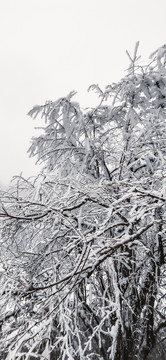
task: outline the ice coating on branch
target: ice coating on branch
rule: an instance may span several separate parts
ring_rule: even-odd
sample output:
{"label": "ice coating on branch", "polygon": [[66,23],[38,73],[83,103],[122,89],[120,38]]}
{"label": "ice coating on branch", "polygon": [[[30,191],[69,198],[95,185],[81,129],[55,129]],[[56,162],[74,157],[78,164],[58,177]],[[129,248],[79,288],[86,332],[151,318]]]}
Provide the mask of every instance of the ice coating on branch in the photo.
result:
{"label": "ice coating on branch", "polygon": [[2,266],[0,273],[0,358],[19,360],[32,358],[97,360],[137,358],[145,360],[155,343],[154,338],[164,341],[165,291],[166,185],[166,122],[166,88],[165,45],[153,53],[150,64],[144,66],[140,63],[137,43],[133,55],[128,54],[130,63],[127,75],[117,83],[110,84],[103,90],[97,85],[93,84],[90,89],[98,93],[100,103],[94,108],[83,109],[73,98],[73,91],[69,95],[33,108],[28,114],[33,117],[39,116],[45,120],[45,125],[41,130],[41,135],[34,137],[28,154],[35,157],[44,166],[39,176],[33,179],[25,179],[21,176],[17,177],[8,192],[2,191],[0,207],[1,235],[0,257]]}

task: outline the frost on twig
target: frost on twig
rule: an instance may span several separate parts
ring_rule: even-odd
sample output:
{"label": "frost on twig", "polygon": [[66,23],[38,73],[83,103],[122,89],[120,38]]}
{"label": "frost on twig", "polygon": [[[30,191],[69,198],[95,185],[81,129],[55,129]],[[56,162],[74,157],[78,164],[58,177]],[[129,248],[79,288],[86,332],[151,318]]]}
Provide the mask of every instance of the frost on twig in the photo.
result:
{"label": "frost on twig", "polygon": [[162,340],[165,328],[164,316],[165,312],[165,250],[166,198],[165,194],[166,160],[165,139],[166,93],[165,46],[153,53],[150,66],[144,67],[139,64],[137,41],[133,56],[129,55],[130,65],[128,73],[119,83],[109,85],[102,91],[98,85],[93,85],[89,88],[99,94],[99,105],[92,109],[84,109],[73,99],[75,92],[53,102],[49,101],[41,106],[35,106],[28,114],[34,118],[38,115],[46,120],[40,136],[33,138],[29,152],[30,156],[35,156],[43,165],[43,171],[34,179],[24,179],[21,175],[13,180],[12,187],[6,192],[1,191],[0,214],[0,257],[1,261],[0,274],[0,358],[10,360],[45,359],[70,360],[129,360],[133,359],[144,360],[154,345],[155,336]]}

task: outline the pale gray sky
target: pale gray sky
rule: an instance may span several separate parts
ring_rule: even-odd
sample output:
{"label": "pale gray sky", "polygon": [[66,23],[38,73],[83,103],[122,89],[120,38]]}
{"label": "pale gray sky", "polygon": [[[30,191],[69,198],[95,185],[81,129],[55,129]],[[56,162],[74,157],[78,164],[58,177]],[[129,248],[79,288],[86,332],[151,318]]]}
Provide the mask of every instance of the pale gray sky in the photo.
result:
{"label": "pale gray sky", "polygon": [[156,48],[166,43],[166,23],[165,19],[166,7],[166,0],[86,0],[0,0],[0,109],[1,113],[0,122],[0,182],[7,185],[12,176],[18,174],[22,171],[24,176],[31,176],[36,172],[33,159],[28,159],[27,150],[30,144],[30,137],[36,133],[33,129],[37,124],[25,115],[36,104],[41,104],[48,100],[53,100],[66,95],[72,90],[78,90],[77,98],[83,106],[91,104],[92,95],[86,94],[86,90],[91,83],[98,83],[103,86],[119,79],[123,76],[128,65],[128,59],[124,50],[128,49],[132,54],[136,40],[140,41],[139,51],[145,61]]}

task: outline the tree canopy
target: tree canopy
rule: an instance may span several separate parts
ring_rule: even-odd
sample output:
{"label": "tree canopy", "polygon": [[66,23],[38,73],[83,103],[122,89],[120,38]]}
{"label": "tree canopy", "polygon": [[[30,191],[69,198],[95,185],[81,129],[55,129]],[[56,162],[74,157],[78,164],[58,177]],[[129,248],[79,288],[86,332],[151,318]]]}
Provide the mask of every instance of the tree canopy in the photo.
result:
{"label": "tree canopy", "polygon": [[142,66],[137,55],[138,42],[132,58],[128,53],[130,65],[126,76],[117,83],[110,84],[103,90],[97,85],[91,85],[89,89],[98,93],[99,103],[95,108],[82,109],[80,105],[73,100],[75,93],[71,92],[68,96],[33,108],[29,113],[34,119],[38,116],[45,119],[45,125],[41,129],[41,135],[32,139],[29,155],[37,157],[37,161],[43,164],[43,169],[36,178],[26,179],[17,175],[9,191],[1,191],[0,219],[1,223],[0,256],[1,260],[0,277],[0,350],[1,359],[14,360],[42,359],[77,360],[143,360],[148,358],[157,339],[164,342],[165,318],[165,292],[166,270],[165,264],[166,198],[166,46],[161,47],[151,55],[150,63],[146,66]]}

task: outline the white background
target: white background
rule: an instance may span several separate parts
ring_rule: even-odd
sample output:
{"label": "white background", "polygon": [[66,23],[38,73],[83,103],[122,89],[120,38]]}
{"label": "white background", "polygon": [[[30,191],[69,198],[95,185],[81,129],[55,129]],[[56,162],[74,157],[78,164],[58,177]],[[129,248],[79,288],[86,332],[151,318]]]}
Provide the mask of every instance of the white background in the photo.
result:
{"label": "white background", "polygon": [[149,55],[160,46],[166,43],[166,0],[160,0],[70,0],[0,0],[0,181],[1,185],[7,185],[13,175],[19,174],[22,170],[25,177],[31,176],[39,170],[35,166],[35,159],[29,159],[26,152],[30,144],[30,139],[35,133],[34,126],[40,125],[26,115],[33,105],[42,104],[47,100],[53,100],[66,95],[72,90],[77,90],[79,95],[74,99],[80,101],[82,106],[93,105],[94,100],[91,94],[86,93],[88,86],[93,83],[97,83],[102,87],[122,78],[129,63],[125,51],[133,52],[136,41],[140,40],[139,52],[143,60],[147,61]]}

